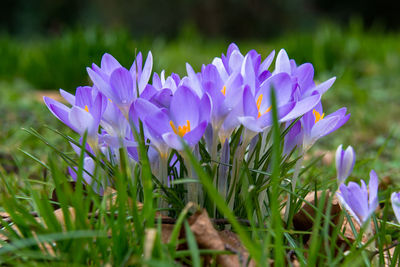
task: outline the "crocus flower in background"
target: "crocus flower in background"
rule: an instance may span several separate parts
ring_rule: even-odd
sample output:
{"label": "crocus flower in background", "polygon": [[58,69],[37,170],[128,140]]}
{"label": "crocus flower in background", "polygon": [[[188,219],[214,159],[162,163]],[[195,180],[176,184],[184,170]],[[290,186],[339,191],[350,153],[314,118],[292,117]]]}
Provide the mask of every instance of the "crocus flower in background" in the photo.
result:
{"label": "crocus flower in background", "polygon": [[343,183],[351,173],[353,169],[355,162],[356,157],[355,154],[354,149],[350,146],[348,146],[346,150],[342,150],[342,145],[341,145],[337,148],[336,155],[336,163],[337,177],[339,184]]}
{"label": "crocus flower in background", "polygon": [[361,226],[367,222],[370,217],[374,212],[378,206],[378,178],[376,173],[372,170],[370,173],[369,191],[365,183],[362,179],[361,182],[361,186],[354,182],[350,182],[347,186],[342,183],[339,187],[341,191],[336,193],[339,200],[342,205],[354,218],[359,224]]}
{"label": "crocus flower in background", "polygon": [[392,207],[393,209],[398,222],[399,224],[400,222],[400,192],[393,192],[391,196]]}
{"label": "crocus flower in background", "polygon": [[[82,182],[86,185],[91,186],[96,193],[100,195],[103,195],[104,191],[103,187],[97,183],[98,182],[93,179],[93,176],[95,168],[95,164],[94,160],[90,157],[86,157],[84,158],[83,167],[84,169],[82,175],[83,180]],[[70,174],[74,181],[77,181],[77,167],[72,168],[68,168]]]}

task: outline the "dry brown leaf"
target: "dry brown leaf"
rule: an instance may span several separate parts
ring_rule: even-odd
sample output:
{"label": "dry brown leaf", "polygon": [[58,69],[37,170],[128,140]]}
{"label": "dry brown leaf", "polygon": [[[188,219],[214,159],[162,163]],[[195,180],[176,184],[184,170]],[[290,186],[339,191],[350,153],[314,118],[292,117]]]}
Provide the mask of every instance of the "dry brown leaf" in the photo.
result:
{"label": "dry brown leaf", "polygon": [[[60,223],[64,230],[66,230],[66,225],[65,221],[64,214],[61,208],[56,210],[55,209],[54,213],[59,223]],[[69,216],[71,220],[71,221],[75,221],[76,216],[76,212],[74,208],[73,207],[69,207],[68,210]]]}
{"label": "dry brown leaf", "polygon": [[[215,229],[206,211],[202,209],[202,211],[197,212],[189,218],[189,222],[190,228],[194,235],[198,244],[199,248],[203,249],[222,250],[226,250],[231,246],[233,252],[237,251],[238,253],[235,255],[218,255],[216,259],[219,266],[227,266],[231,267],[236,266],[246,266],[247,262],[249,258],[248,253],[242,246],[238,238],[232,233],[227,234],[226,232],[221,234]],[[248,266],[255,266],[254,262],[250,261]],[[220,237],[223,236],[224,240]],[[225,239],[227,243],[224,242]]]}
{"label": "dry brown leaf", "polygon": [[[315,201],[315,192],[311,192],[306,195],[305,200],[308,202],[303,202],[301,207],[297,213],[293,217],[293,225],[296,230],[305,231],[311,229],[313,226],[313,219],[316,216],[314,208],[307,203],[309,203],[315,206],[318,206],[319,201],[325,201],[323,211],[325,214],[327,209],[329,200],[331,196],[331,192],[325,192],[325,200],[321,198],[324,191],[317,191],[317,201]],[[339,216],[341,209],[339,202],[335,194],[331,199],[333,200],[329,204],[331,207],[330,214],[332,222],[336,224],[338,223]],[[285,211],[283,208],[283,212]]]}
{"label": "dry brown leaf", "polygon": [[[344,237],[351,243],[355,242],[355,237],[350,224],[347,218],[348,217],[345,217],[342,224],[341,228],[341,232],[343,232]],[[337,243],[338,247],[342,247],[345,250],[349,249],[348,243],[345,240],[340,234],[338,237]],[[355,219],[351,217],[352,223],[357,233],[360,232],[360,226]],[[375,226],[372,220],[371,219],[370,226],[372,231],[372,235],[376,234],[375,233]],[[361,242],[365,243],[369,240],[370,236],[369,238],[365,233],[362,237]]]}
{"label": "dry brown leaf", "polygon": [[[103,197],[108,197],[109,199],[109,200],[106,205],[107,209],[109,209],[116,204],[117,200],[117,192],[114,188],[110,187],[108,187],[104,190],[104,194]],[[142,210],[143,206],[143,204],[139,202],[136,202],[137,207],[139,211]],[[128,203],[130,207],[133,205],[133,202],[131,198],[128,198]]]}

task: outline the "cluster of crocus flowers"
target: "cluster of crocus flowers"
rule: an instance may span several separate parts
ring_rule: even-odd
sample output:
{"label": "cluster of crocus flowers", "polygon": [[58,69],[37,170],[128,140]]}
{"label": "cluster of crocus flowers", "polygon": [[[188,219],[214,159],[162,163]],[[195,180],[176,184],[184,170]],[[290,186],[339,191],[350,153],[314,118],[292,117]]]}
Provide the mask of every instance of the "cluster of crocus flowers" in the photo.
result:
{"label": "cluster of crocus flowers", "polygon": [[[334,83],[335,77],[318,84],[314,80],[314,67],[309,63],[299,65],[282,49],[277,55],[274,68],[270,68],[275,56],[274,50],[264,59],[254,49],[243,55],[234,43],[228,47],[227,53],[202,66],[200,72],[196,73],[190,65],[186,64],[187,76],[181,77],[173,72],[168,78],[163,70],[160,74],[152,72],[153,58],[149,51],[145,64],[140,52],[128,70],[109,54],[103,56],[100,67],[94,64],[87,71],[93,83],[91,86],[79,87],[74,95],[61,90],[61,94],[71,106],[67,106],[50,98],[43,99],[51,112],[60,120],[81,136],[87,131],[87,146],[95,155],[102,154],[116,164],[119,163],[119,148],[125,147],[133,164],[139,162],[135,131],[139,130],[139,120],[143,128],[143,134],[149,146],[148,152],[153,168],[153,173],[166,187],[169,183],[171,153],[179,153],[185,160],[184,143],[195,152],[201,141],[215,162],[229,161],[229,142],[233,133],[242,128],[239,146],[242,153],[238,153],[236,160],[240,164],[254,139],[269,132],[272,125],[271,90],[275,90],[279,124],[286,128],[299,118],[285,137],[285,153],[297,147],[303,151],[311,147],[317,140],[341,127],[349,118],[345,107],[327,115],[322,110],[321,97]],[[220,192],[224,197],[228,195],[226,175],[221,175],[218,181]],[[94,168],[91,160],[85,160],[85,168],[89,173]],[[220,174],[227,172],[226,167],[221,165]],[[188,190],[189,196],[198,193]],[[88,183],[94,181],[85,176]]]}

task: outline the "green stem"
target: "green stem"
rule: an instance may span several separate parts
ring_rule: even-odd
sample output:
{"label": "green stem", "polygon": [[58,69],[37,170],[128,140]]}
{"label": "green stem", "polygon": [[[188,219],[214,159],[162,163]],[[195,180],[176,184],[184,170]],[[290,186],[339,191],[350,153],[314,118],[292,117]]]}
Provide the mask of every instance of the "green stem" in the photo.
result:
{"label": "green stem", "polygon": [[[168,185],[168,158],[162,155],[160,156],[159,167],[159,180],[162,184],[163,186],[167,187]],[[165,198],[161,198],[160,204],[160,208],[165,209],[169,208],[168,207],[168,202]]]}
{"label": "green stem", "polygon": [[[300,155],[300,159],[296,162],[295,168],[292,180],[292,192],[295,192],[297,182],[301,168],[304,158],[303,150],[304,149],[300,148],[299,155]],[[288,195],[287,204],[286,206],[284,220],[288,223],[289,216],[291,207],[291,194]]]}

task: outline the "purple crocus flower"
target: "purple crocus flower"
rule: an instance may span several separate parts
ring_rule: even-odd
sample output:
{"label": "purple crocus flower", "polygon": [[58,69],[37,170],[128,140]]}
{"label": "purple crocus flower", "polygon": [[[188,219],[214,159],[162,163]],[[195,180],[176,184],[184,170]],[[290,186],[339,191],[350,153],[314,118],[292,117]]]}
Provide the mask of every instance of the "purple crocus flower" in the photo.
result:
{"label": "purple crocus flower", "polygon": [[165,159],[169,156],[170,148],[165,142],[162,135],[171,131],[170,120],[168,115],[168,111],[164,108],[160,108],[152,103],[145,99],[139,98],[134,103],[131,109],[130,115],[132,119],[136,116],[143,122],[144,126],[144,134],[146,138],[150,139],[150,143],[158,152],[161,157]]}
{"label": "purple crocus flower", "polygon": [[314,81],[314,70],[313,65],[309,63],[305,63],[297,67],[295,60],[290,60],[285,50],[281,49],[277,56],[275,66],[275,70],[272,74],[283,73],[287,73],[291,75],[294,90],[294,94],[301,99],[310,96],[315,92],[322,95],[332,86],[336,79],[336,77],[333,77],[317,85]]}
{"label": "purple crocus flower", "polygon": [[128,117],[130,106],[137,97],[137,89],[140,95],[144,90],[150,78],[152,67],[152,54],[149,52],[145,65],[142,70],[142,57],[141,53],[138,54],[135,61],[129,70],[121,66],[119,62],[109,54],[104,55],[101,62],[101,68],[94,64],[93,63],[92,68],[87,68],[88,73],[95,86],[116,105],[120,108],[125,117]]}
{"label": "purple crocus flower", "polygon": [[337,177],[339,184],[343,183],[351,173],[353,169],[355,162],[356,157],[355,154],[354,149],[350,146],[348,146],[346,150],[342,150],[342,145],[341,145],[337,148],[336,155],[336,163]]}
{"label": "purple crocus flower", "polygon": [[362,179],[361,182],[361,186],[353,182],[349,182],[348,186],[342,183],[339,188],[340,188],[340,192],[337,192],[336,194],[340,202],[344,207],[356,220],[359,224],[361,226],[367,222],[370,217],[374,212],[378,206],[378,178],[374,170],[370,171],[369,191],[365,183]]}
{"label": "purple crocus flower", "polygon": [[276,97],[278,113],[278,119],[282,122],[288,121],[301,116],[315,106],[320,100],[320,96],[316,94],[298,102],[292,101],[292,85],[290,76],[286,73],[279,73],[265,80],[257,90],[255,96],[253,95],[249,86],[246,86],[243,93],[243,112],[244,116],[240,116],[238,119],[246,129],[247,136],[243,138],[248,141],[258,133],[263,131],[272,125],[271,104],[270,93],[273,87],[276,89]]}
{"label": "purple crocus flower", "polygon": [[201,99],[189,88],[184,86],[180,86],[172,97],[169,110],[165,109],[160,109],[146,100],[142,99],[135,102],[135,110],[139,118],[143,118],[144,123],[147,129],[148,136],[157,150],[159,151],[162,157],[169,150],[165,147],[165,143],[169,147],[178,150],[182,150],[181,138],[191,147],[197,144],[203,135],[209,120],[211,105],[208,95],[206,93]]}
{"label": "purple crocus flower", "polygon": [[[84,170],[82,174],[83,178],[83,183],[92,187],[94,191],[95,192],[100,195],[103,195],[104,191],[103,187],[96,182],[98,181],[93,180],[92,176],[93,176],[95,168],[95,164],[94,160],[90,157],[85,157],[83,162],[83,166]],[[69,173],[75,182],[77,181],[77,167],[72,168],[68,167],[68,169]]]}
{"label": "purple crocus flower", "polygon": [[74,105],[70,108],[59,102],[47,97],[44,97],[44,102],[52,113],[61,121],[77,133],[83,135],[86,130],[88,133],[88,142],[92,147],[96,143],[98,128],[103,114],[106,108],[107,104],[106,98],[94,88],[86,86],[87,87],[78,87],[74,98],[69,97],[64,91],[61,91],[63,95],[67,97],[70,101],[74,101]]}
{"label": "purple crocus flower", "polygon": [[346,115],[347,108],[342,108],[326,116],[323,112],[321,102],[315,108],[308,112],[303,116],[301,120],[304,133],[303,146],[303,150],[308,150],[318,139],[335,131],[347,122],[350,117],[350,113]]}
{"label": "purple crocus flower", "polygon": [[393,192],[391,196],[392,207],[393,209],[398,222],[400,223],[400,192]]}
{"label": "purple crocus flower", "polygon": [[181,137],[190,146],[192,147],[197,144],[203,135],[209,120],[210,115],[211,105],[208,95],[206,94],[200,99],[191,89],[183,86],[180,86],[177,90],[172,98],[169,113],[170,120],[169,124],[172,131],[163,134],[162,136],[165,142],[171,147],[178,150],[182,150]]}

